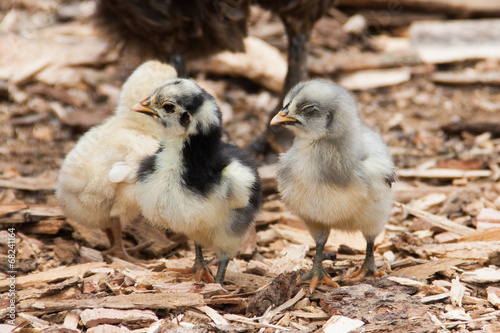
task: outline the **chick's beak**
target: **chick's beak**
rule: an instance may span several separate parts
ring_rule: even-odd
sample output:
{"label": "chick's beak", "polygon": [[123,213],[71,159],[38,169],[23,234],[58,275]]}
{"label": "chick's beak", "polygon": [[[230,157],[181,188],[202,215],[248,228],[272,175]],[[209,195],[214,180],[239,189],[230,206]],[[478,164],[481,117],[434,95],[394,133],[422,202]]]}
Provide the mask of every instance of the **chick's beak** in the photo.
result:
{"label": "chick's beak", "polygon": [[132,111],[139,112],[147,115],[154,116],[158,116],[157,112],[153,110],[149,107],[149,98],[148,98],[140,102],[133,107],[132,106]]}
{"label": "chick's beak", "polygon": [[272,119],[270,123],[270,125],[293,125],[297,123],[300,123],[300,121],[290,116],[288,116],[288,112],[283,109],[284,110],[279,111]]}

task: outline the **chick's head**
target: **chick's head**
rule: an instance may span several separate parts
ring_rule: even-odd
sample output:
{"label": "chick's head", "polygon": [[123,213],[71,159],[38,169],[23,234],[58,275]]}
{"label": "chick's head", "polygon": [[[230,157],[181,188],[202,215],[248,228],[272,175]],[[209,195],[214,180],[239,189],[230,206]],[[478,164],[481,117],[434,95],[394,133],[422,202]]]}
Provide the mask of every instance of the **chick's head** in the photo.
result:
{"label": "chick's head", "polygon": [[357,108],[354,100],[348,91],[337,85],[321,80],[313,80],[300,83],[290,90],[284,100],[284,106],[271,121],[271,125],[286,125],[299,138],[317,140],[325,137],[336,138],[343,137],[347,132],[352,131],[352,125],[357,126],[358,121]]}
{"label": "chick's head", "polygon": [[208,133],[215,127],[221,127],[221,113],[214,98],[193,81],[188,79],[174,79],[166,82],[154,90],[154,92],[147,98],[133,107],[132,110],[138,112],[151,116],[160,121],[169,135],[187,136],[191,135]]}

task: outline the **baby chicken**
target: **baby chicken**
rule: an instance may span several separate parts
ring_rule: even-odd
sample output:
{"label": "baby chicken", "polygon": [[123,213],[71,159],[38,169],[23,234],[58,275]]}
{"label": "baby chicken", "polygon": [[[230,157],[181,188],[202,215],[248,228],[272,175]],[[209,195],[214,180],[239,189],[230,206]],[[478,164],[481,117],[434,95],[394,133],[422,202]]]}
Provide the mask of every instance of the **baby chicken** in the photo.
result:
{"label": "baby chicken", "polygon": [[135,106],[133,110],[149,116],[162,126],[164,134],[161,147],[157,153],[143,159],[138,172],[137,198],[144,216],[153,224],[184,234],[194,240],[196,253],[195,263],[193,269],[197,281],[205,280],[209,282],[214,281],[205,263],[201,246],[209,246],[215,249],[220,262],[215,281],[222,284],[229,260],[235,255],[246,237],[254,217],[261,205],[260,179],[252,161],[241,149],[221,141],[222,130],[221,112],[214,98],[191,80],[185,79],[170,80],[160,86],[145,100]]}
{"label": "baby chicken", "polygon": [[271,120],[271,125],[288,125],[296,137],[290,150],[280,155],[280,162],[278,170],[278,186],[284,202],[288,209],[302,218],[305,222],[316,243],[316,250],[312,270],[301,278],[302,282],[310,281],[309,291],[313,291],[319,282],[334,286],[338,286],[327,274],[322,265],[323,250],[331,228],[347,231],[361,230],[367,243],[365,260],[361,268],[345,279],[349,281],[360,281],[367,275],[379,275],[376,269],[374,258],[374,239],[382,231],[390,213],[392,202],[391,184],[395,181],[395,168],[386,146],[380,136],[361,123],[354,99],[346,90],[334,84],[319,79],[300,83],[291,90],[284,100],[284,108]]}
{"label": "baby chicken", "polygon": [[132,106],[148,96],[159,83],[177,76],[173,67],[156,61],[149,61],[138,67],[123,85],[118,106],[114,115],[98,126],[93,128],[83,135],[64,160],[58,178],[56,196],[67,217],[90,228],[98,227],[105,231],[109,239],[111,248],[103,253],[133,262],[124,249],[122,241],[122,227],[140,215],[140,208],[136,202],[135,187],[135,174],[142,157],[155,152],[158,148],[163,130],[157,122],[131,111]]}

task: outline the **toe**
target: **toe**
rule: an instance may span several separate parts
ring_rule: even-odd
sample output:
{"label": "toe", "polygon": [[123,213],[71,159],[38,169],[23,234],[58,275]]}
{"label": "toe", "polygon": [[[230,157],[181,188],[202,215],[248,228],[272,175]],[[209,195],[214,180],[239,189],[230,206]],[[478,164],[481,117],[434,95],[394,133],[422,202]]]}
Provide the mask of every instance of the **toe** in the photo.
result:
{"label": "toe", "polygon": [[325,269],[320,270],[316,270],[314,269],[299,278],[298,281],[300,283],[308,283],[309,281],[309,292],[312,294],[318,285],[319,284],[325,284],[331,286],[335,288],[339,287],[338,283],[332,280],[329,276],[324,270]]}
{"label": "toe", "polygon": [[334,288],[338,288],[339,286],[339,284],[338,283],[334,281],[330,278],[326,276],[320,281],[320,282],[330,286]]}
{"label": "toe", "polygon": [[367,276],[380,277],[384,276],[387,274],[383,271],[379,271],[375,270],[375,271],[368,270],[362,267],[361,267],[352,273],[347,275],[342,278],[342,282],[349,283],[362,282]]}
{"label": "toe", "polygon": [[195,272],[195,281],[198,282],[214,283],[215,281],[213,277],[208,269],[197,269]]}
{"label": "toe", "polygon": [[316,275],[315,275],[311,278],[309,288],[309,292],[312,294],[316,288],[319,282],[318,276]]}

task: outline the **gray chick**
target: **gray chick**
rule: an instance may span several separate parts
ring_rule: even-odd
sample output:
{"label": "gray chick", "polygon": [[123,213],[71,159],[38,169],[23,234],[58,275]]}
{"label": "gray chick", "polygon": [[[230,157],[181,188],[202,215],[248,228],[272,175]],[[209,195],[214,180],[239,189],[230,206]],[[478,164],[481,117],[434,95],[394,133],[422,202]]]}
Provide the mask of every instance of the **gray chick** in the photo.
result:
{"label": "gray chick", "polygon": [[214,98],[190,79],[176,79],[164,83],[159,87],[145,100],[131,110],[148,115],[163,125],[164,135],[161,146],[157,153],[143,159],[137,174],[138,184],[137,199],[144,215],[152,224],[170,229],[190,237],[196,244],[196,257],[193,269],[197,280],[214,281],[203,258],[201,246],[214,247],[220,260],[215,282],[222,283],[229,260],[235,255],[246,238],[250,227],[261,205],[261,193],[259,176],[252,160],[244,151],[237,147],[221,141],[222,129],[221,112]]}
{"label": "gray chick", "polygon": [[313,80],[299,83],[286,96],[283,109],[272,119],[271,125],[287,125],[295,135],[293,146],[285,153],[281,154],[278,172],[278,186],[284,202],[288,209],[303,219],[316,243],[316,252],[311,271],[300,278],[302,282],[310,282],[310,292],[314,291],[319,281],[335,287],[337,283],[331,280],[322,265],[323,250],[331,228],[347,231],[362,231],[367,243],[366,256],[362,267],[344,279],[348,281],[359,281],[369,275],[379,276],[384,273],[377,272],[374,259],[374,239],[382,231],[389,216],[392,204],[392,194],[391,185],[396,179],[395,168],[386,146],[379,135],[365,126],[360,120],[355,101],[348,91],[337,85],[322,80]]}

